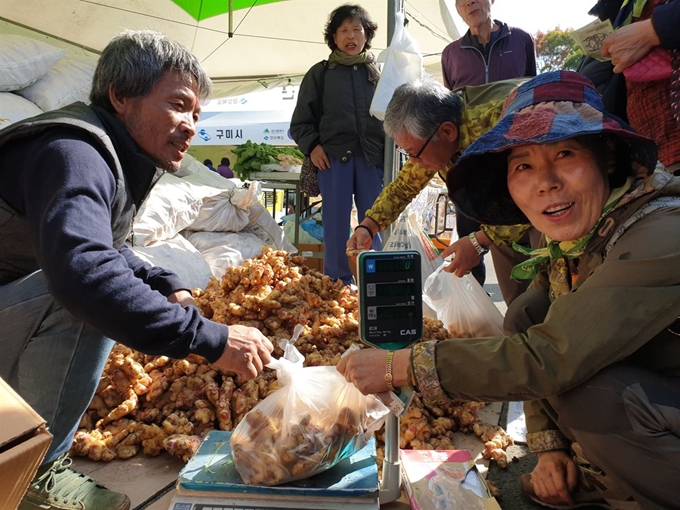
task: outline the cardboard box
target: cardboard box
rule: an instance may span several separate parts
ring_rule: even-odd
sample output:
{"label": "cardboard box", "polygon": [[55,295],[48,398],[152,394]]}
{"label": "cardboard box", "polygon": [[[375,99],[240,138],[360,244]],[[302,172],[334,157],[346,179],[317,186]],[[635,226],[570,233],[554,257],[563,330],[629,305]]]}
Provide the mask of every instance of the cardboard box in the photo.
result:
{"label": "cardboard box", "polygon": [[469,452],[465,450],[400,450],[400,457],[404,486],[409,497],[412,510],[453,510],[457,509],[474,510],[500,510],[500,506],[491,495],[485,482],[477,470]]}
{"label": "cardboard box", "polygon": [[311,269],[314,269],[320,272],[323,272],[324,258],[324,244],[298,244],[298,253],[306,258],[305,264]]}
{"label": "cardboard box", "polygon": [[0,439],[0,510],[15,510],[42,461],[52,440],[52,436],[45,427],[45,422],[5,381],[0,378]]}

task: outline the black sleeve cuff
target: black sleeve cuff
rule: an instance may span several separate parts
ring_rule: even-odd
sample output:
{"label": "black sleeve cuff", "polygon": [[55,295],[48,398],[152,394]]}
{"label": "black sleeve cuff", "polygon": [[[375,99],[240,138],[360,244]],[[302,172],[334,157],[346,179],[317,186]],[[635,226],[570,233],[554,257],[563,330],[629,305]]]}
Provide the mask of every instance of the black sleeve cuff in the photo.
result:
{"label": "black sleeve cuff", "polygon": [[652,14],[652,24],[660,40],[663,47],[667,49],[680,49],[680,32],[677,28],[680,24],[680,2],[673,2],[656,6]]}

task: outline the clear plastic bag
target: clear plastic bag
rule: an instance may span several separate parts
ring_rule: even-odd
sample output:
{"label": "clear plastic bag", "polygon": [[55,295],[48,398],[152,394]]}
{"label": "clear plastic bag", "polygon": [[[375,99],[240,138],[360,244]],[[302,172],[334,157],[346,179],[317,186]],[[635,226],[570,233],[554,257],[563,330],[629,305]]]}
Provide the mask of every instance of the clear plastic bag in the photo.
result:
{"label": "clear plastic bag", "polygon": [[421,273],[423,284],[432,273],[442,264],[442,260],[428,235],[426,234],[418,223],[416,213],[407,208],[399,217],[394,224],[392,233],[383,246],[383,251],[390,251],[413,250],[418,251],[421,256]]}
{"label": "clear plastic bag", "polygon": [[[486,506],[483,499],[484,496],[477,494],[481,489],[477,480],[477,475],[472,471],[473,477],[466,476],[470,471],[466,473],[463,469],[462,473],[456,473],[452,475],[451,473],[437,473],[434,477],[429,480],[428,487],[432,493],[431,510],[484,510]],[[466,487],[465,483],[469,479],[478,487]],[[453,478],[453,476],[460,476],[460,479]]]}
{"label": "clear plastic bag", "polygon": [[443,271],[447,264],[443,264],[433,272],[425,282],[423,300],[426,304],[436,311],[438,319],[442,322],[453,338],[476,338],[503,335],[503,316],[477,281],[469,274],[459,279],[454,274]]}
{"label": "clear plastic bag", "polygon": [[365,396],[343,378],[334,366],[303,367],[304,358],[294,346],[292,340],[286,342],[284,357],[271,362],[268,366],[275,369],[282,386],[251,410],[234,430],[230,441],[236,468],[245,483],[253,485],[275,485],[312,476],[328,469],[365,446],[374,431],[378,429],[389,410],[375,396]]}

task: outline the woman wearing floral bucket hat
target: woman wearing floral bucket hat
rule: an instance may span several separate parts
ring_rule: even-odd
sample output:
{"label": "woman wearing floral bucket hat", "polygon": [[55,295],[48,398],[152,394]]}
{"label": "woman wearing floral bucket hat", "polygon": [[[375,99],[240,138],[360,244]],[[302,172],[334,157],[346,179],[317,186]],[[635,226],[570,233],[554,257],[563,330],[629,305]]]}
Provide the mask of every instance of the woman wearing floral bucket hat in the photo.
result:
{"label": "woman wearing floral bucket hat", "polygon": [[[551,508],[572,508],[591,504],[606,508],[679,508],[677,484],[680,479],[680,293],[680,180],[656,164],[656,144],[606,112],[592,83],[574,72],[546,72],[519,87],[509,98],[500,123],[468,147],[446,179],[450,195],[468,216],[492,225],[533,224],[543,235],[543,246],[528,253],[532,257],[513,271],[515,278],[532,278],[531,288],[513,302],[506,316],[506,337],[425,342],[392,354],[393,385],[415,387],[427,403],[436,405],[459,398],[489,401],[525,400],[529,448],[539,456],[533,474],[522,476],[522,487],[533,500]],[[386,351],[363,349],[361,355],[348,355],[337,368],[365,394],[385,391]]]}

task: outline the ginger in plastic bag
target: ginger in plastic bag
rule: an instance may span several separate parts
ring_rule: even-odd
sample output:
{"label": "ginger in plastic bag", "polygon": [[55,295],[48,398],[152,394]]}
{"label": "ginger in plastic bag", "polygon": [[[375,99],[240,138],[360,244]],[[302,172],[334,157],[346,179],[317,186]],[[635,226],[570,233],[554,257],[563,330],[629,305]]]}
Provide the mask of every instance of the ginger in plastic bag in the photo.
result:
{"label": "ginger in plastic bag", "polygon": [[425,282],[424,287],[423,301],[437,313],[437,319],[442,322],[453,338],[475,338],[495,336],[503,336],[503,316],[477,281],[470,274],[458,279],[454,274],[442,271],[449,263],[445,263],[432,273]]}
{"label": "ginger in plastic bag", "polygon": [[371,433],[381,426],[388,409],[375,396],[365,396],[339,374],[334,366],[303,367],[304,358],[292,344],[300,333],[296,332],[292,340],[286,342],[282,359],[272,361],[268,367],[277,369],[277,376],[282,386],[251,410],[234,430],[230,441],[236,469],[245,483],[253,485],[273,485],[309,477],[328,469],[365,446],[370,438]]}

